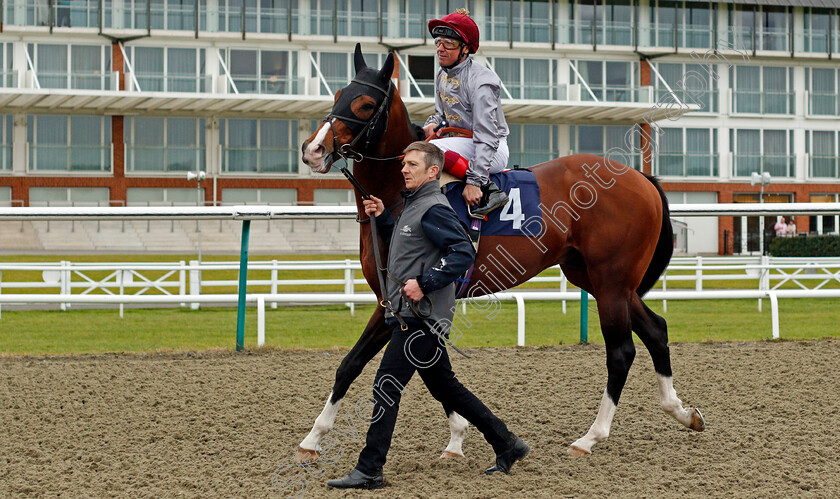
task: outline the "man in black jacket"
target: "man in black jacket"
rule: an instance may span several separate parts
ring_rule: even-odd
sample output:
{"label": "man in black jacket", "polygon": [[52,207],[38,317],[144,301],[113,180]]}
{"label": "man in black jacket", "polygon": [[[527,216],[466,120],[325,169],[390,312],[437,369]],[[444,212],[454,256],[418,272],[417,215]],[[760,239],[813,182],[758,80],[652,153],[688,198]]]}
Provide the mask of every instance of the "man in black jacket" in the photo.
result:
{"label": "man in black jacket", "polygon": [[374,387],[374,406],[365,446],[354,469],[343,478],[326,482],[329,488],[381,488],[384,484],[382,473],[396,421],[402,391],[416,370],[434,397],[463,416],[481,432],[493,448],[497,456],[495,465],[485,471],[488,475],[499,471],[507,474],[514,463],[529,452],[528,446],[520,439],[474,395],[455,378],[446,349],[437,335],[449,333],[443,325],[451,324],[455,305],[454,282],[469,266],[474,258],[473,247],[446,198],[441,193],[438,179],[443,155],[435,145],[417,141],[406,148],[402,171],[406,185],[404,208],[396,223],[380,199],[373,196],[365,202],[365,212],[376,215],[375,221],[384,241],[390,241],[385,297],[392,305],[393,311],[386,312],[386,323],[395,327],[376,376]]}

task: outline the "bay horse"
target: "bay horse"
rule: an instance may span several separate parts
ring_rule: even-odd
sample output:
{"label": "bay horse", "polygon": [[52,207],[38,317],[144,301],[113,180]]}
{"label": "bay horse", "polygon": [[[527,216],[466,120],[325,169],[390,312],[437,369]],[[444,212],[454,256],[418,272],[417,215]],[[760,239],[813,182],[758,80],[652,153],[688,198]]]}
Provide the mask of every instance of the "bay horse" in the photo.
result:
{"label": "bay horse", "polygon": [[[569,281],[595,296],[606,350],[608,377],[595,420],[586,434],[570,445],[568,453],[577,456],[591,454],[592,446],[608,437],[611,423],[636,352],[631,331],[635,331],[651,355],[655,369],[662,409],[688,428],[701,432],[706,426],[700,410],[684,407],[673,386],[666,321],[648,308],[642,300],[669,263],[673,250],[673,235],[666,196],[656,180],[613,160],[582,154],[551,160],[530,168],[540,187],[542,222],[532,220],[530,236],[483,236],[467,292],[470,297],[489,295],[524,282],[549,267],[559,264]],[[356,75],[351,83],[336,94],[333,111],[302,145],[302,160],[316,173],[327,173],[336,158],[355,158],[353,173],[364,190],[378,197],[397,214],[404,186],[399,155],[410,142],[424,138],[420,127],[412,123],[391,78],[394,66],[394,54],[389,54],[382,69],[368,68],[357,44],[354,58]],[[326,404],[306,438],[300,444],[295,458],[298,463],[318,460],[322,438],[331,430],[350,384],[359,376],[363,368],[389,341],[393,326],[385,326],[383,306],[379,304],[354,347],[340,363]],[[370,223],[361,224],[361,259],[364,276],[377,297],[382,297],[371,241]],[[444,406],[450,425],[451,439],[441,457],[463,457],[462,443],[468,428],[467,420]],[[367,222],[359,189],[355,189],[359,221]],[[387,247],[380,242],[382,262],[387,261]]]}

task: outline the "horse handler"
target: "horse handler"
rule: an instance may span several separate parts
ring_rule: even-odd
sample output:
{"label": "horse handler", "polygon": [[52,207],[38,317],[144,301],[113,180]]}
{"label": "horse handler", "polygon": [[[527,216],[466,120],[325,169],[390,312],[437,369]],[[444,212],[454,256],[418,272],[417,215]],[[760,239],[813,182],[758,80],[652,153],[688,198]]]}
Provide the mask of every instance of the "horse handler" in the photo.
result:
{"label": "horse handler", "polygon": [[373,412],[365,446],[354,469],[343,478],[327,481],[327,488],[361,488],[376,489],[384,486],[382,470],[390,446],[398,412],[401,393],[416,370],[434,398],[462,415],[480,431],[496,453],[496,464],[485,471],[488,475],[498,472],[508,474],[513,464],[527,455],[530,448],[518,437],[474,395],[457,380],[452,370],[447,351],[439,335],[441,330],[448,332],[441,324],[451,324],[455,305],[454,282],[469,266],[474,258],[472,244],[440,189],[438,180],[444,154],[435,146],[425,142],[415,142],[406,147],[402,170],[406,186],[404,208],[396,223],[381,200],[373,196],[364,202],[366,213],[376,215],[375,221],[384,241],[390,241],[385,298],[390,301],[393,312],[386,312],[386,323],[395,326],[375,378]]}

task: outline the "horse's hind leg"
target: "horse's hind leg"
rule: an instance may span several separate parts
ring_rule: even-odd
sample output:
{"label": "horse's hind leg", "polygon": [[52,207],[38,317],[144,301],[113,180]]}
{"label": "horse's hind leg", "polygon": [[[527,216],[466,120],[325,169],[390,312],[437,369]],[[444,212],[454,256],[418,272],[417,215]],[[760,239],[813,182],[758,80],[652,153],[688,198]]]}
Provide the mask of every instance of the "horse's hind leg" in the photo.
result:
{"label": "horse's hind leg", "polygon": [[596,294],[602,331],[606,346],[608,378],[607,385],[602,397],[599,410],[595,420],[588,432],[569,447],[568,453],[575,456],[590,454],[593,445],[604,440],[608,437],[615,411],[630,368],[635,356],[635,347],[632,340],[628,297],[623,293],[615,292]]}
{"label": "horse's hind leg", "polygon": [[631,320],[633,329],[645,345],[652,358],[658,382],[661,408],[685,426],[697,431],[703,431],[705,427],[705,422],[701,413],[695,408],[684,408],[674,389],[668,342],[667,324],[664,318],[656,314],[646,306],[638,296],[634,296],[631,305]]}

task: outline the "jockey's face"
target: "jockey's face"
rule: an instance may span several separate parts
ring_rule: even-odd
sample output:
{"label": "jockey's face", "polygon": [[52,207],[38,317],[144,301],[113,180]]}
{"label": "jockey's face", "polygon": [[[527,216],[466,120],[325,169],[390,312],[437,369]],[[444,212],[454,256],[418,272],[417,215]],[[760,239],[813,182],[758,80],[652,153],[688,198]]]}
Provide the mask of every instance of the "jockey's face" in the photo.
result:
{"label": "jockey's face", "polygon": [[[439,66],[448,67],[457,63],[463,51],[467,50],[463,43],[455,39],[441,37],[435,39],[436,45],[436,53],[438,57]],[[448,47],[455,47],[453,48],[446,48]]]}
{"label": "jockey's face", "polygon": [[403,160],[403,167],[401,171],[404,177],[406,189],[413,191],[429,181],[436,179],[439,168],[436,164],[428,168],[425,161],[425,155],[422,151],[413,150],[407,152]]}

